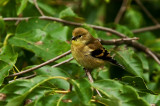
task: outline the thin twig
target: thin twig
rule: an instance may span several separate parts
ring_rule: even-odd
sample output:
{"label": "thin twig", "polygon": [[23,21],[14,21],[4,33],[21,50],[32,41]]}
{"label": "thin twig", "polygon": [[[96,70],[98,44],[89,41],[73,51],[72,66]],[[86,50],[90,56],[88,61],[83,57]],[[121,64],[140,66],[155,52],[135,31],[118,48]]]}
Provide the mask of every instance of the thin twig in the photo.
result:
{"label": "thin twig", "polygon": [[71,53],[71,50],[70,50],[66,52],[61,55],[58,56],[43,63],[29,69],[22,71],[21,72],[10,75],[7,77],[12,77],[24,74],[32,71],[46,65],[51,63],[67,55]]}
{"label": "thin twig", "polygon": [[39,7],[37,3],[37,0],[33,0],[33,1],[35,5],[35,6],[39,12],[42,16],[45,16],[41,9]]}
{"label": "thin twig", "polygon": [[115,45],[128,44],[128,42],[132,43],[133,40],[138,40],[140,38],[135,37],[133,38],[126,38],[118,39],[106,40],[100,39],[101,44],[106,45]]}
{"label": "thin twig", "polygon": [[123,14],[126,10],[128,2],[128,0],[123,0],[121,7],[114,21],[115,24],[118,24]]}
{"label": "thin twig", "polygon": [[[57,18],[53,17],[43,16],[44,17],[40,16],[42,17],[38,17],[39,19],[50,20],[59,22],[64,23],[70,25],[78,26],[82,26],[84,24],[80,23],[77,23],[69,21],[64,20]],[[89,26],[95,29],[108,32],[118,35],[120,37],[125,37],[125,35],[114,30],[110,28],[103,27],[92,25]],[[139,33],[147,31],[152,31],[153,30],[160,29],[160,25],[153,25],[155,26],[151,26],[139,29],[132,30],[133,33],[136,34],[134,33]],[[4,21],[17,21],[18,20],[22,21],[23,20],[27,21],[32,18],[30,17],[20,17],[22,18],[15,17],[12,17],[8,18],[3,18]]]}
{"label": "thin twig", "polygon": [[[79,23],[68,21],[61,19],[53,17],[44,16],[40,16],[42,17],[39,17],[39,19],[50,20],[59,22],[70,25],[78,26],[82,26],[84,24],[80,23]],[[128,38],[128,37],[121,33],[116,31],[117,30],[115,30],[108,28],[99,26],[93,25],[88,24],[89,26],[95,29],[104,31],[109,32],[118,36],[122,38]],[[132,45],[135,49],[136,48],[140,49],[140,47],[144,46],[143,47],[141,51],[145,52],[147,54],[151,57],[159,64],[160,64],[160,60],[159,60],[157,56],[156,58],[156,56],[150,49],[150,54],[147,49],[147,52],[146,50],[147,46],[146,48],[145,46],[141,44],[137,42],[132,43]],[[31,18],[32,17],[27,17],[23,18],[2,18],[6,21],[10,21],[19,20],[27,20]],[[142,46],[137,47],[135,46],[134,45],[134,44],[137,45],[142,45]]]}
{"label": "thin twig", "polygon": [[131,46],[139,50],[144,52],[154,59],[158,64],[160,64],[160,60],[158,58],[150,49],[139,43],[135,41],[131,41],[133,42],[129,44]]}
{"label": "thin twig", "polygon": [[73,58],[73,57],[70,58],[64,61],[59,63],[52,66],[53,67],[51,68],[56,67],[69,62],[74,59]]}
{"label": "thin twig", "polygon": [[9,81],[9,83],[10,83],[16,80],[25,79],[29,79],[35,77],[37,75],[35,71],[34,74],[24,77],[19,78],[14,80]]}
{"label": "thin twig", "polygon": [[100,42],[104,45],[116,45],[127,44],[127,45],[135,48],[136,49],[144,52],[154,59],[159,65],[160,63],[160,59],[159,61],[158,55],[157,55],[150,50],[150,49],[139,43],[133,40],[129,40],[129,38],[127,41],[127,37],[125,41],[124,39],[124,41],[119,39],[117,40],[100,40]]}
{"label": "thin twig", "polygon": [[151,26],[138,29],[132,30],[133,33],[139,33],[149,31],[160,29],[160,24],[152,26]]}
{"label": "thin twig", "polygon": [[[91,83],[95,82],[94,81],[90,72],[90,70],[84,68],[85,71],[88,78]],[[102,96],[98,90],[96,89],[95,89],[97,93],[101,98]]]}
{"label": "thin twig", "polygon": [[[55,21],[70,25],[78,26],[82,26],[85,24],[81,23],[78,23],[70,21],[68,21],[58,18],[46,16],[41,16],[37,18],[40,18],[38,19],[48,20]],[[109,32],[116,35],[120,37],[127,37],[125,35],[119,32],[117,32],[117,31],[110,28],[103,27],[89,24],[86,24],[89,26],[95,29],[103,31]],[[14,17],[10,18],[3,18],[4,21],[9,21],[24,20],[28,20],[32,18],[33,17],[25,17],[21,18]]]}
{"label": "thin twig", "polygon": [[142,9],[146,14],[152,21],[154,24],[159,24],[159,23],[151,14],[145,7],[141,2],[140,0],[135,0],[137,3]]}

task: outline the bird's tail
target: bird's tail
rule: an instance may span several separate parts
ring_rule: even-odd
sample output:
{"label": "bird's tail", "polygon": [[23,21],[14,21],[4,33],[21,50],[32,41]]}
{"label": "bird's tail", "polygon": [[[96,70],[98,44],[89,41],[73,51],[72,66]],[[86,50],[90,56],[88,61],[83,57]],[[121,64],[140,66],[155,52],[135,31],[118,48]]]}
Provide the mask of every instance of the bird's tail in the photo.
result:
{"label": "bird's tail", "polygon": [[124,69],[125,69],[125,67],[119,63],[114,59],[111,57],[107,57],[108,59],[106,60],[114,65],[118,66]]}

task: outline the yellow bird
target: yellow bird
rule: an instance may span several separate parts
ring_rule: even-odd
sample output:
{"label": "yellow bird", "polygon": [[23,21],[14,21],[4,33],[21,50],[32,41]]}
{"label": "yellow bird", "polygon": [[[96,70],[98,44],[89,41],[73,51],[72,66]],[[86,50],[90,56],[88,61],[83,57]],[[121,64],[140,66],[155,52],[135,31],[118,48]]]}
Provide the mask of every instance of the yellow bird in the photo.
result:
{"label": "yellow bird", "polygon": [[109,62],[113,64],[117,65],[123,68],[124,67],[117,62],[117,61],[112,58],[107,50],[105,50],[105,49],[102,45],[99,40],[93,37],[86,29],[82,28],[75,28],[72,33],[71,51],[74,58],[78,63],[86,69],[91,70],[98,67],[103,66],[108,62]]}

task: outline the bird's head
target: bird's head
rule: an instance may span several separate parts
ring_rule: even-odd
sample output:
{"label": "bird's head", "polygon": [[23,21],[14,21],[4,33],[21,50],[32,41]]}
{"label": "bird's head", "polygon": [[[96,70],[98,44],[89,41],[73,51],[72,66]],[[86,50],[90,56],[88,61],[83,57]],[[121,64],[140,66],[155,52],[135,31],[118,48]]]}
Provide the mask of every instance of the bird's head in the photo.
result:
{"label": "bird's head", "polygon": [[87,43],[88,42],[93,38],[90,34],[86,29],[82,28],[78,27],[80,28],[75,28],[72,33],[72,41],[76,42]]}

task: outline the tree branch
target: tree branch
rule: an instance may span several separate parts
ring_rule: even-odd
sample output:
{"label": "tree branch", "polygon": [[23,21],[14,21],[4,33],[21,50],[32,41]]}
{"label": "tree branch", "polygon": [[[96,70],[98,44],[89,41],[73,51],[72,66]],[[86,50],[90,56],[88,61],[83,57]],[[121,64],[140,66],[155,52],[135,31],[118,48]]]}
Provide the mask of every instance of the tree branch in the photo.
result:
{"label": "tree branch", "polygon": [[133,38],[126,38],[118,39],[106,40],[100,39],[101,44],[106,45],[116,45],[127,44],[129,43],[127,42],[132,43],[133,40],[138,40],[140,38],[135,37]]}
{"label": "tree branch", "polygon": [[29,69],[27,69],[18,73],[13,74],[8,76],[8,77],[12,77],[24,74],[28,72],[30,72],[36,69],[41,68],[41,67],[51,63],[67,55],[71,53],[71,50],[70,50],[66,52],[61,55],[58,56],[43,63]]}
{"label": "tree branch", "polygon": [[[45,16],[42,16],[38,17],[39,19],[48,20],[60,22],[68,25],[79,26],[83,26],[84,24],[83,23],[79,23],[68,21],[58,18]],[[119,32],[117,32],[117,31],[110,28],[103,27],[89,24],[86,24],[89,26],[95,29],[103,31],[106,31],[116,35],[120,37],[127,37],[125,35]],[[11,18],[3,18],[4,21],[11,21],[22,20],[26,20],[27,21],[33,17],[25,17],[21,18],[13,17]]]}
{"label": "tree branch", "polygon": [[133,33],[139,33],[143,32],[150,31],[158,29],[160,29],[160,24],[152,26],[151,26],[138,29],[132,30]]}
{"label": "tree branch", "polygon": [[126,10],[128,2],[128,0],[123,0],[121,7],[114,21],[115,24],[118,24],[123,14]]}
{"label": "tree branch", "polygon": [[35,6],[39,12],[42,16],[45,16],[41,9],[39,7],[37,3],[37,0],[33,0],[33,1],[35,5]]}
{"label": "tree branch", "polygon": [[[94,81],[90,72],[91,70],[86,69],[84,68],[86,74],[90,82],[93,83]],[[95,89],[97,93],[100,97],[102,97],[101,93],[96,89]]]}
{"label": "tree branch", "polygon": [[[41,16],[37,18],[45,20],[50,20],[60,22],[65,24],[77,26],[81,26],[83,25],[82,23],[78,23],[64,20],[59,18],[45,16]],[[128,37],[121,33],[116,31],[117,30],[115,30],[108,28],[94,25],[88,24],[89,26],[95,29],[103,31],[109,32],[118,36],[122,38],[128,38]],[[133,42],[135,43],[132,42],[132,43],[134,47],[136,48],[134,45],[142,45],[138,47],[141,47],[142,49],[141,51],[145,52],[147,54],[151,57],[159,64],[160,64],[160,61],[154,53],[148,48],[141,44],[137,42]],[[27,20],[31,18],[32,17],[27,17],[23,18],[2,18],[6,21],[10,21],[19,20]]]}
{"label": "tree branch", "polygon": [[135,0],[136,2],[142,9],[146,14],[152,21],[153,23],[158,24],[160,23],[151,15],[151,14],[145,7],[141,2],[140,0]]}
{"label": "tree branch", "polygon": [[70,58],[64,61],[59,63],[52,66],[53,67],[51,68],[56,67],[69,62],[74,59],[73,58],[73,57]]}

